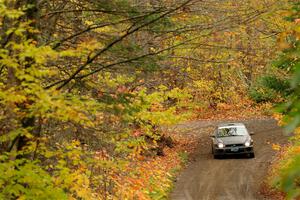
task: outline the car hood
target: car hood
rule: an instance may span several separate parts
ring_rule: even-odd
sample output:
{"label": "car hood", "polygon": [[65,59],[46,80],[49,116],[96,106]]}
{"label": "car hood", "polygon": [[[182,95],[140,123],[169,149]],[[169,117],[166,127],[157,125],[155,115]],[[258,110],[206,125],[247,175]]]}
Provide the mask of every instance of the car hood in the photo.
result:
{"label": "car hood", "polygon": [[231,136],[227,137],[223,137],[216,139],[220,142],[221,142],[226,145],[231,144],[242,144],[246,142],[248,140],[250,140],[250,136]]}

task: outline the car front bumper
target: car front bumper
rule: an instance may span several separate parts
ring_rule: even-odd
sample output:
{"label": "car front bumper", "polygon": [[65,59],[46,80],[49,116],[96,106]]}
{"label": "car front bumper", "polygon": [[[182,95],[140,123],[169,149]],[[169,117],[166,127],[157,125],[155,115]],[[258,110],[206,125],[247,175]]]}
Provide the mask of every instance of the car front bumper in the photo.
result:
{"label": "car front bumper", "polygon": [[223,155],[240,154],[245,154],[254,153],[253,146],[248,147],[244,147],[240,146],[241,147],[233,148],[231,147],[217,148],[214,149],[214,155]]}

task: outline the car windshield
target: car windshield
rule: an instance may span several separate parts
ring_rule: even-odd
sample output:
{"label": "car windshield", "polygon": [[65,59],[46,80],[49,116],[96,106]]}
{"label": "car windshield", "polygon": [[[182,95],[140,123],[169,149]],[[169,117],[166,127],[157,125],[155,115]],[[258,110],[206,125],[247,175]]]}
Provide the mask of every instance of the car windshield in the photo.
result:
{"label": "car windshield", "polygon": [[219,127],[217,131],[217,137],[221,137],[238,136],[243,136],[248,135],[248,133],[245,127],[241,126],[237,126],[235,127]]}

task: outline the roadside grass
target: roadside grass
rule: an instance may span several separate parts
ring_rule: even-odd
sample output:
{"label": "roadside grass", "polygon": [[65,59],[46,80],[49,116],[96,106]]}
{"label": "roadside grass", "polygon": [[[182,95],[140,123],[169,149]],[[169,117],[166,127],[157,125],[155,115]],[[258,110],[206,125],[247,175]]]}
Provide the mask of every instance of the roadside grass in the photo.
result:
{"label": "roadside grass", "polygon": [[189,158],[189,154],[188,153],[184,151],[180,151],[178,154],[179,157],[182,165],[183,165],[187,164]]}

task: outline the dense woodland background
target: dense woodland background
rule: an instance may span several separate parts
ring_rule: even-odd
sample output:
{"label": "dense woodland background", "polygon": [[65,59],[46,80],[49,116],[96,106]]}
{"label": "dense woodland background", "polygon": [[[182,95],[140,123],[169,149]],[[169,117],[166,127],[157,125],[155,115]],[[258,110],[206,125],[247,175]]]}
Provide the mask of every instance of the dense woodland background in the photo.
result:
{"label": "dense woodland background", "polygon": [[270,114],[272,106],[280,103],[278,118],[281,123],[288,124],[287,131],[297,131],[285,158],[290,165],[278,166],[277,188],[287,192],[289,199],[300,195],[299,179],[300,175],[299,136],[296,127],[300,124],[299,89],[299,32],[299,2],[284,0],[92,0],[0,0],[0,172],[0,199],[54,199],[165,199],[172,186],[172,177],[187,155],[174,151],[168,159],[163,159],[166,149],[179,148],[180,144],[173,135],[161,128],[186,120],[204,118],[211,113],[232,111],[230,115],[252,113]]}

